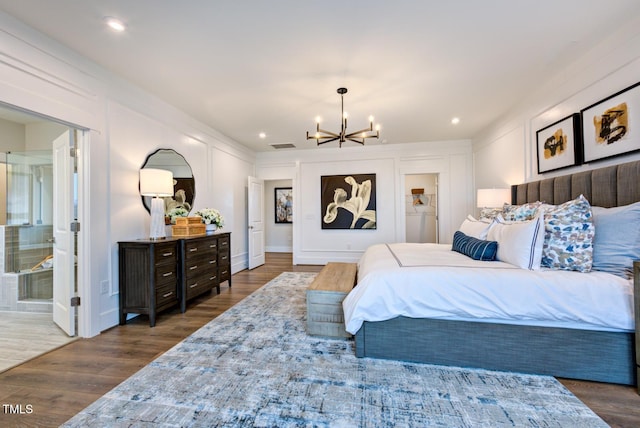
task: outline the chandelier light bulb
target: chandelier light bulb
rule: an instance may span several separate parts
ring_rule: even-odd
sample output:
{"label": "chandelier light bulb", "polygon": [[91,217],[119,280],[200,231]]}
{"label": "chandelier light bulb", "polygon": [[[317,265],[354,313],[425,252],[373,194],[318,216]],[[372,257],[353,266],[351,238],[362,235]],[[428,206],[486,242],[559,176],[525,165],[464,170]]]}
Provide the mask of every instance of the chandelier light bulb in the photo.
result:
{"label": "chandelier light bulb", "polygon": [[348,118],[348,114],[349,113],[345,112],[343,114],[344,119],[347,119]]}
{"label": "chandelier light bulb", "polygon": [[316,116],[315,121],[317,124],[321,123],[321,118],[320,116]]}
{"label": "chandelier light bulb", "polygon": [[369,118],[368,117],[370,123],[373,123],[374,121],[374,116],[370,115]]}
{"label": "chandelier light bulb", "polygon": [[124,23],[120,20],[116,18],[112,17],[106,17],[105,16],[104,21],[109,28],[116,32],[123,32],[126,28]]}

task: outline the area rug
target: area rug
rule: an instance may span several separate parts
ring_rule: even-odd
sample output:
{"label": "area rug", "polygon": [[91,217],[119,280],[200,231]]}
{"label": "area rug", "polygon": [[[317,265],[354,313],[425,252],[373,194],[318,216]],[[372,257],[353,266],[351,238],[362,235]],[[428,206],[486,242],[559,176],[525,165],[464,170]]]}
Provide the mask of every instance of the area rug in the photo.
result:
{"label": "area rug", "polygon": [[305,331],[306,317],[305,289],[316,275],[312,273],[284,273],[279,276],[181,342],[68,421],[64,427],[118,426],[343,427],[603,427],[608,425],[552,377],[448,367],[382,360],[354,358],[353,341],[324,339],[308,336]]}

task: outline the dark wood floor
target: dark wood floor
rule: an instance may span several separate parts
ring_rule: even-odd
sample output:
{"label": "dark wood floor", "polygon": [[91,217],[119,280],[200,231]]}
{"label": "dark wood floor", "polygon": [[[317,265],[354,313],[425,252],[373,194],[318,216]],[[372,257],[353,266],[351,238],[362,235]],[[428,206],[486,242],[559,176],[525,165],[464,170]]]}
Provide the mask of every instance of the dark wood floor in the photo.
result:
{"label": "dark wood floor", "polygon": [[[213,293],[194,300],[183,315],[177,310],[161,313],[154,328],[148,327],[148,319],[145,315],[130,321],[124,326],[115,327],[91,339],[82,339],[0,374],[0,426],[55,427],[61,424],[197,329],[284,271],[319,271],[321,266],[293,266],[290,254],[267,253],[267,264],[251,271],[246,270],[233,275],[233,288],[223,287],[220,295]],[[613,427],[640,427],[640,397],[633,387],[587,382],[561,380],[563,384]]]}

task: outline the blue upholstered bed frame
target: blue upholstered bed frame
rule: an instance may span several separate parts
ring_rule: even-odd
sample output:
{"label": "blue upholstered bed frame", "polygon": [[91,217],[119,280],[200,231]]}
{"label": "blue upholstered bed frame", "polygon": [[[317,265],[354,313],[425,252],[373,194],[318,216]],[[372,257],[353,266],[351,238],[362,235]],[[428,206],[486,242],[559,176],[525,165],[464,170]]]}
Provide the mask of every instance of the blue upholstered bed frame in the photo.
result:
{"label": "blue upholstered bed frame", "polygon": [[[636,360],[637,349],[635,339],[638,334],[640,310],[640,263],[635,263],[634,270],[636,333],[609,332],[458,321],[450,321],[401,317],[381,322],[365,322],[355,336],[356,356],[420,362],[426,363],[550,375],[558,377],[633,385],[637,384],[638,371]],[[640,201],[640,161],[623,164],[512,186],[512,202],[518,204],[539,200],[558,205],[582,194],[595,206],[611,207],[625,205]]]}

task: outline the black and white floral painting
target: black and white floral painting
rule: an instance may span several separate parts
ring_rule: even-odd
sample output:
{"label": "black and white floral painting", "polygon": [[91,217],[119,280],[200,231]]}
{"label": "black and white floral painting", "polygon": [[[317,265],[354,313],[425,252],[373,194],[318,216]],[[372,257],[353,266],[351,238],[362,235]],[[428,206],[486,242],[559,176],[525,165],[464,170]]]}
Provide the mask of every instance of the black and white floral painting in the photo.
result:
{"label": "black and white floral painting", "polygon": [[376,174],[353,174],[351,175],[343,175],[321,176],[321,185],[322,229],[376,229]]}

